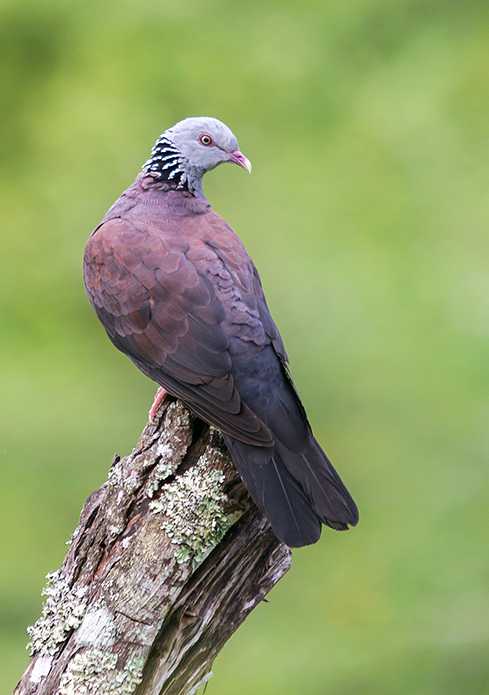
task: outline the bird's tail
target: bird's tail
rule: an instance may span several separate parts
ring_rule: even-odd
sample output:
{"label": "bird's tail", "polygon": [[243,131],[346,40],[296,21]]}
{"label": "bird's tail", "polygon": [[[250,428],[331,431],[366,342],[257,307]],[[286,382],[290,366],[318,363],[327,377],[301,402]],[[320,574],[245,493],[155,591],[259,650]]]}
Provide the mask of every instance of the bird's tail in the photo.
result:
{"label": "bird's tail", "polygon": [[254,501],[268,519],[276,536],[292,548],[314,543],[320,536],[322,523],[338,530],[344,530],[358,522],[358,511],[355,503],[329,460],[311,433],[308,438],[300,452],[292,451],[275,438],[275,446],[268,448],[248,445],[225,435],[225,441],[235,464]]}

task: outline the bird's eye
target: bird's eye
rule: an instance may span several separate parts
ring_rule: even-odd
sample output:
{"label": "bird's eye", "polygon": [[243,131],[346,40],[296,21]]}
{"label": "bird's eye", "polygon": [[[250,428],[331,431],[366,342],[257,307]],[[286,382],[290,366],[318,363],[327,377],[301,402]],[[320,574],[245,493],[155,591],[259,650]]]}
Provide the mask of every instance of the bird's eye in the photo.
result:
{"label": "bird's eye", "polygon": [[205,146],[210,146],[213,142],[213,141],[210,135],[204,134],[200,136],[200,143]]}

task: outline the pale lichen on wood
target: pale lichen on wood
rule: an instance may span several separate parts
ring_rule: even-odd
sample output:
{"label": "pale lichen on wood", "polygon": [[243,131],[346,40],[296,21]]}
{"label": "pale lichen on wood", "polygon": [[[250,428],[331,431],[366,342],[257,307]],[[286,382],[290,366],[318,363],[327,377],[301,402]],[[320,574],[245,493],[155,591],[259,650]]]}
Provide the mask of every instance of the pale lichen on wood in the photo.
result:
{"label": "pale lichen on wood", "polygon": [[122,670],[117,668],[117,655],[98,649],[90,649],[85,651],[77,653],[69,663],[67,668],[61,677],[59,691],[59,695],[132,695],[142,680],[143,659],[131,657]]}
{"label": "pale lichen on wood", "polygon": [[42,592],[45,600],[41,615],[34,625],[28,628],[27,632],[30,639],[27,648],[31,656],[38,653],[45,656],[55,654],[60,644],[64,642],[68,634],[80,625],[87,606],[87,588],[82,586],[71,588],[61,570],[47,574],[47,583]]}
{"label": "pale lichen on wood", "polygon": [[[230,465],[220,450],[207,448],[195,465],[190,468],[173,482],[165,486],[159,499],[150,504],[150,510],[163,516],[162,527],[173,545],[178,546],[175,556],[178,562],[192,561],[194,567],[198,566],[223,537],[232,524],[239,518],[240,512],[225,512],[229,500],[225,492],[225,467]],[[215,466],[221,462],[221,469]]]}
{"label": "pale lichen on wood", "polygon": [[50,575],[45,593],[46,601],[40,618],[29,631],[32,659],[16,690],[16,695],[189,695],[209,677],[213,660],[223,644],[290,566],[290,551],[275,539],[268,525],[250,501],[218,433],[194,418],[180,402],[168,400],[160,411],[159,420],[146,427],[136,448],[126,458],[115,457],[107,482],[86,501],[61,570]]}

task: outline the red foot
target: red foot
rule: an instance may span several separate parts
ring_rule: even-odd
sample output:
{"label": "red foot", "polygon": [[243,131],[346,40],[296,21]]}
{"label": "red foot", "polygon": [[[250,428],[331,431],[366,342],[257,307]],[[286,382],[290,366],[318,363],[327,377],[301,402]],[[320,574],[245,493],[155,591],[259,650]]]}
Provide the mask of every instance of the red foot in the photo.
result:
{"label": "red foot", "polygon": [[153,403],[149,411],[149,418],[150,422],[154,420],[158,413],[159,409],[161,405],[165,399],[167,394],[166,390],[161,387],[159,387],[155,395]]}

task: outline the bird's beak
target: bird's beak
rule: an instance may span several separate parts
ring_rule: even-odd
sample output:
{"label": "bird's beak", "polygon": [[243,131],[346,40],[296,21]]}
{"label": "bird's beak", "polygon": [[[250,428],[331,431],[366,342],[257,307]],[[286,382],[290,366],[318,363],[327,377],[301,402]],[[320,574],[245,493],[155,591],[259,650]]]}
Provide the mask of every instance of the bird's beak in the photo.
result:
{"label": "bird's beak", "polygon": [[249,159],[240,151],[236,150],[230,154],[229,161],[230,161],[245,169],[251,174],[252,169],[252,165]]}

